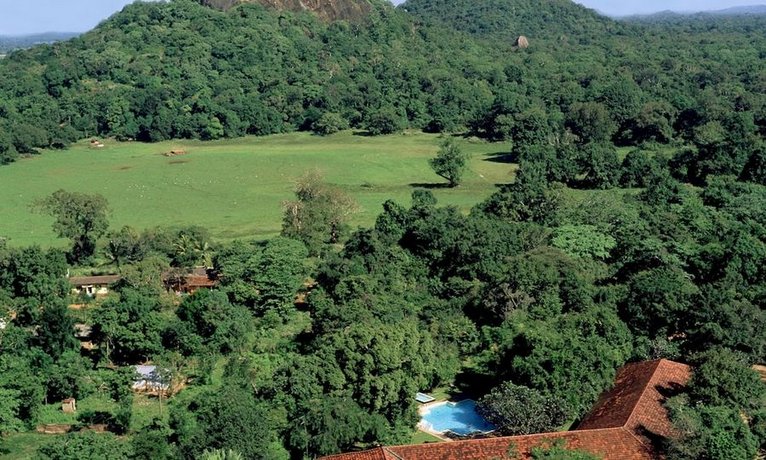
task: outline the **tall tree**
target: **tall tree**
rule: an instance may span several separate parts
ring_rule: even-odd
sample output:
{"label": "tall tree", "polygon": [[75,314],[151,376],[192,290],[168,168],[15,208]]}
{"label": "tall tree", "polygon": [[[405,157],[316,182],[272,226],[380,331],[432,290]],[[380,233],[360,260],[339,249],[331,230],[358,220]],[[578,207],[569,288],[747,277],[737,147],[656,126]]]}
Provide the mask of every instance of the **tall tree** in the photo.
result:
{"label": "tall tree", "polygon": [[448,137],[441,143],[440,148],[435,158],[429,160],[429,163],[434,172],[448,181],[450,187],[455,187],[460,184],[467,167],[468,156],[463,152],[453,138]]}
{"label": "tall tree", "polygon": [[109,299],[98,309],[93,314],[93,334],[94,340],[111,360],[120,363],[135,363],[144,362],[161,351],[161,332],[164,326],[164,319],[160,311],[160,305],[158,299],[135,289],[124,289],[121,293],[120,299]]}
{"label": "tall tree", "polygon": [[108,214],[109,210],[107,201],[103,196],[96,194],[92,195],[76,192],[68,192],[64,190],[58,190],[49,196],[35,203],[36,208],[54,217],[53,229],[59,237],[72,239],[72,247],[69,254],[70,261],[74,263],[82,263],[94,255],[98,238],[105,234],[108,228]]}
{"label": "tall tree", "polygon": [[548,432],[559,428],[566,420],[565,402],[557,398],[546,395],[540,391],[522,386],[515,385],[510,382],[505,382],[494,389],[480,400],[477,405],[479,413],[496,426],[500,432],[506,435],[521,435]]}
{"label": "tall tree", "polygon": [[228,382],[220,388],[212,389],[189,403],[194,409],[177,404],[171,414],[171,427],[175,429],[180,451],[187,458],[196,458],[207,449],[229,449],[241,453],[246,458],[270,460],[282,460],[289,457],[277,438],[275,415],[270,413],[268,404],[256,399],[250,389],[239,387],[232,382]]}
{"label": "tall tree", "polygon": [[71,316],[66,305],[62,300],[45,306],[41,315],[37,337],[37,341],[46,353],[54,359],[58,359],[62,354],[68,350],[76,350],[79,345],[74,336],[74,321]]}
{"label": "tall tree", "polygon": [[339,188],[325,182],[323,176],[317,171],[310,171],[297,180],[295,192],[296,199],[285,203],[282,231],[282,235],[303,241],[312,254],[318,254],[323,244],[330,244],[337,243],[345,232],[348,219],[358,209],[355,200]]}

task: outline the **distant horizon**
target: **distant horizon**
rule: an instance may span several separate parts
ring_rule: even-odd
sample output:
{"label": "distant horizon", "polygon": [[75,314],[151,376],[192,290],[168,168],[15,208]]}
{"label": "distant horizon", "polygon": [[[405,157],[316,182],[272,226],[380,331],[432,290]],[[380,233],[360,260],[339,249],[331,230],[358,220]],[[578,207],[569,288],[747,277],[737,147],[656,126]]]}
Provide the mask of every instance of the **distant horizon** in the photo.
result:
{"label": "distant horizon", "polygon": [[[17,37],[50,33],[71,34],[83,33],[93,29],[101,22],[120,10],[134,0],[68,0],[65,7],[60,0],[27,0],[23,2],[12,0],[0,0],[0,10],[4,11],[0,19],[0,37]],[[764,1],[749,2],[741,0],[625,0],[618,2],[611,0],[573,0],[577,3],[611,17],[621,17],[635,15],[644,15],[667,11],[682,13],[691,13],[720,10],[729,8],[766,5]],[[395,6],[404,2],[400,0],[392,0]]]}
{"label": "distant horizon", "polygon": [[7,38],[20,38],[33,36],[44,35],[75,35],[85,33],[88,31],[77,31],[55,30],[48,30],[46,31],[37,32],[18,34],[8,34],[0,33],[0,37]]}
{"label": "distant horizon", "polygon": [[722,10],[739,7],[766,6],[764,1],[745,2],[739,0],[625,0],[618,2],[611,0],[573,0],[577,3],[595,10],[604,15],[615,18],[638,15],[649,15],[668,11],[676,13],[689,14]]}

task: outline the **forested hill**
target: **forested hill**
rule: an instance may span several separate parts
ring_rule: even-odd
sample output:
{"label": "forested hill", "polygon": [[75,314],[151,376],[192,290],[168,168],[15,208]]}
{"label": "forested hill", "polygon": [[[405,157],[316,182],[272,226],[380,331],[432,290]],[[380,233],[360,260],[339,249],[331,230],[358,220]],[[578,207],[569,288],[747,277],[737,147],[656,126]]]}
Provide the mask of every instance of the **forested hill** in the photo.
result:
{"label": "forested hill", "polygon": [[[277,133],[310,127],[322,114],[330,113],[343,124],[359,126],[376,120],[395,129],[406,125],[425,126],[433,119],[435,110],[448,111],[451,126],[463,124],[474,109],[467,106],[492,97],[479,76],[484,58],[469,41],[448,32],[437,33],[428,28],[416,29],[407,15],[390,7],[372,11],[363,24],[329,23],[310,13],[292,13],[249,3],[225,12],[204,6],[193,0],[133,3],[89,33],[73,41],[12,54],[0,64],[0,98],[4,105],[0,137],[0,157],[11,143],[20,153],[48,145],[60,145],[95,134],[150,141],[174,138],[214,138]],[[449,99],[454,107],[444,107],[441,99]]]}
{"label": "forested hill", "polygon": [[607,33],[616,33],[622,27],[616,22],[569,0],[488,0],[484,1],[466,0],[409,0],[399,7],[425,21],[445,24],[454,29],[464,31],[474,35],[513,39],[521,35],[534,39],[542,39],[569,40],[575,43],[593,43],[593,37],[602,37]]}
{"label": "forested hill", "polygon": [[757,16],[766,16],[766,5],[751,5],[749,6],[741,6],[718,10],[697,12],[680,12],[669,10],[662,11],[650,14],[636,15],[632,15],[619,18],[620,20],[649,22],[685,19],[697,20],[702,19],[718,19],[724,17]]}
{"label": "forested hill", "polygon": [[[89,33],[70,41],[12,53],[0,63],[0,165],[43,147],[64,147],[72,141],[97,135],[151,142],[176,138],[212,139],[305,130],[325,133],[349,127],[368,130],[371,134],[392,133],[407,127],[435,132],[466,132],[496,140],[522,140],[535,131],[558,141],[572,139],[566,132],[584,140],[596,138],[626,146],[646,142],[709,142],[705,136],[736,132],[751,134],[766,127],[763,54],[766,44],[760,17],[733,19],[723,25],[637,25],[616,22],[566,0],[535,2],[527,0],[413,0],[396,9],[379,2],[357,21],[329,21],[309,11],[293,12],[250,2],[224,10],[203,6],[199,0],[133,3]],[[523,34],[530,38],[529,50],[514,49],[513,40]],[[338,5],[356,1],[361,5],[369,0],[338,0]]]}

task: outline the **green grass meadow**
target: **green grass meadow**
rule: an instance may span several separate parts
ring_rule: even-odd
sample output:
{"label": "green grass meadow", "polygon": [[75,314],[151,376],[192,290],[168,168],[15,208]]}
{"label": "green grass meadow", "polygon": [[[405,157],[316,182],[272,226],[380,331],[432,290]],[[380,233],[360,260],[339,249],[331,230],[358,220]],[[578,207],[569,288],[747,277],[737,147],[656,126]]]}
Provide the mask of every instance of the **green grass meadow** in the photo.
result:
{"label": "green grass meadow", "polygon": [[[49,151],[0,168],[0,237],[6,237],[12,247],[34,244],[64,246],[66,242],[56,238],[51,229],[52,218],[32,212],[31,203],[58,189],[101,194],[108,199],[111,210],[110,222],[113,230],[127,224],[140,229],[158,226],[200,225],[208,228],[216,238],[223,240],[250,237],[267,237],[280,232],[282,203],[291,198],[295,179],[308,170],[319,169],[327,181],[339,185],[357,199],[361,208],[351,223],[356,226],[372,224],[384,201],[392,199],[408,205],[412,190],[421,184],[428,186],[446,182],[431,171],[427,160],[436,154],[440,140],[438,136],[414,132],[380,137],[369,137],[346,132],[326,137],[300,133],[209,142],[177,141],[152,144],[107,141],[105,148],[93,149],[86,140],[62,151]],[[433,188],[441,204],[456,205],[465,210],[487,197],[496,189],[496,184],[509,182],[515,166],[501,161],[507,144],[493,144],[474,139],[459,139],[459,145],[473,157],[464,183],[455,189]],[[172,150],[185,150],[185,155],[168,157],[163,154]]]}

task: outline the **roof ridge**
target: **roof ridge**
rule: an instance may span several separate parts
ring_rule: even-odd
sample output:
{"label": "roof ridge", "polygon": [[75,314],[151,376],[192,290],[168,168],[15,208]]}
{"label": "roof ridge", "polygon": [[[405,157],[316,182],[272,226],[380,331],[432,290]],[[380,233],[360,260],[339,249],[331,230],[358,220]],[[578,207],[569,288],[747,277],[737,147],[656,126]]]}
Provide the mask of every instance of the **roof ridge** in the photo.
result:
{"label": "roof ridge", "polygon": [[397,460],[405,460],[405,459],[396,453],[392,451],[391,451],[389,447],[381,446],[381,450],[383,451],[384,458],[385,457],[389,454],[395,458]]}
{"label": "roof ridge", "polygon": [[627,429],[632,432],[633,430],[627,428],[631,421],[634,417],[636,413],[636,409],[645,396],[651,385],[663,360],[664,359],[657,359],[659,360],[654,360],[655,366],[646,384],[642,389],[641,393],[635,403],[631,409],[630,414],[621,428]]}
{"label": "roof ridge", "polygon": [[[586,431],[594,428],[583,428],[583,426],[594,425],[606,428],[620,428],[628,425],[651,383],[660,365],[660,359],[627,363],[620,367],[615,376],[614,383],[610,389],[604,390],[589,411],[572,431]],[[626,396],[614,393],[619,388],[626,388],[632,385],[638,387],[631,393],[637,396],[632,404],[628,401],[622,401],[620,404],[623,409],[617,418],[602,411],[609,408],[609,403],[617,396]],[[631,376],[638,385],[630,384]]]}
{"label": "roof ridge", "polygon": [[[322,459],[330,460],[338,458],[346,458],[358,454],[368,452],[376,452],[380,451],[384,458],[386,458],[386,450],[385,446],[378,446],[358,451],[350,452],[342,452],[319,457],[317,458]],[[395,454],[391,453],[391,454],[396,456],[398,460],[398,459],[405,460]]]}

